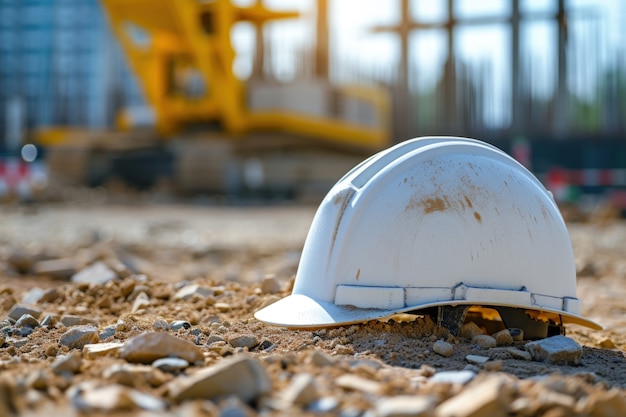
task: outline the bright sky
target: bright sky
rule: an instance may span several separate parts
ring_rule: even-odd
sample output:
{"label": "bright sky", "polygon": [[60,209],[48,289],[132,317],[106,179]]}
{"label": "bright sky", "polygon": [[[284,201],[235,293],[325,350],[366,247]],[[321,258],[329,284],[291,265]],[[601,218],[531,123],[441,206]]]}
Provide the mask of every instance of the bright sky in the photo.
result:
{"label": "bright sky", "polygon": [[[371,33],[372,26],[396,24],[400,18],[400,0],[329,0],[331,24],[332,59],[338,59],[337,68],[359,69],[388,79],[399,61],[399,43],[396,35]],[[599,63],[592,72],[615,57],[614,51],[620,48],[626,54],[626,34],[622,22],[626,22],[626,2],[619,0],[566,0],[566,8],[576,11],[570,15],[570,38],[572,43],[584,43],[588,45],[583,56],[572,58]],[[465,62],[475,65],[481,65],[493,73],[491,91],[496,103],[505,96],[510,84],[509,53],[509,29],[503,25],[491,25],[482,27],[468,26],[459,28],[455,35],[456,53]],[[314,26],[315,0],[264,0],[269,8],[300,10],[309,19],[276,24],[268,33],[277,47],[272,59],[276,68],[280,69],[285,79],[289,79],[293,71],[294,51],[314,43]],[[554,87],[554,75],[556,64],[556,25],[549,19],[537,19],[522,27],[522,47],[531,62],[525,70],[532,71],[536,93],[548,96]],[[445,32],[432,30],[413,34],[410,39],[411,86],[426,90],[434,87],[447,54]],[[456,0],[456,13],[459,18],[478,16],[504,16],[509,14],[510,0]],[[446,18],[446,0],[411,0],[412,17],[421,21],[440,21]],[[242,59],[236,63],[236,70],[244,77],[250,70],[253,33],[250,27],[241,27],[235,39],[235,46]],[[556,11],[557,0],[521,0],[522,12],[547,13]],[[572,80],[570,87],[584,97],[594,87],[584,80]],[[497,104],[492,117],[499,119],[506,116],[498,113]],[[344,72],[339,72],[339,77],[349,81],[350,76]],[[250,5],[253,0],[238,0],[237,4]]]}

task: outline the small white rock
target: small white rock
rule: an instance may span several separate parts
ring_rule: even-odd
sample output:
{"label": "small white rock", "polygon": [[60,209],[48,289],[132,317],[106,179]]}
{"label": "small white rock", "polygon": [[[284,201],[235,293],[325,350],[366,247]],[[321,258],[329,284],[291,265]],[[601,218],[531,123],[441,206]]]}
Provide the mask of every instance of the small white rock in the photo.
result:
{"label": "small white rock", "polygon": [[485,349],[496,347],[497,345],[496,339],[488,335],[484,335],[480,334],[482,335],[478,335],[474,336],[471,340],[471,343],[477,345],[482,348]]}
{"label": "small white rock", "polygon": [[117,274],[102,261],[99,261],[71,276],[71,281],[75,283],[86,283],[99,285],[103,285],[110,281],[118,278]]}
{"label": "small white rock", "polygon": [[449,384],[458,384],[463,385],[469,382],[476,376],[475,372],[467,370],[463,370],[459,371],[446,371],[438,372],[433,376],[429,380],[430,383],[434,383],[436,384],[440,383]]}
{"label": "small white rock", "polygon": [[320,397],[316,386],[314,377],[310,374],[306,373],[302,373],[294,376],[290,384],[282,394],[283,401],[290,405],[299,405],[306,406]]}
{"label": "small white rock", "polygon": [[482,365],[489,361],[490,359],[489,357],[477,355],[467,355],[465,358],[468,363],[476,365]]}
{"label": "small white rock", "polygon": [[453,353],[454,349],[452,345],[442,340],[438,340],[433,344],[432,348],[434,352],[442,356],[446,357],[450,357]]}
{"label": "small white rock", "polygon": [[379,399],[376,403],[376,417],[429,417],[433,416],[435,403],[434,399],[428,396],[417,396],[401,395],[403,396],[387,397]]}

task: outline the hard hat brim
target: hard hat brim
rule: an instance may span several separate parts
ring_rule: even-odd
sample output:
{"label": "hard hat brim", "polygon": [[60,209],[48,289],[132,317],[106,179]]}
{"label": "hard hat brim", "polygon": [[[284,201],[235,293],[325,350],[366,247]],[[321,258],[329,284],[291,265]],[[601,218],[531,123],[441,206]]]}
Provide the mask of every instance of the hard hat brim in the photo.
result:
{"label": "hard hat brim", "polygon": [[[381,319],[394,314],[446,305],[478,305],[474,302],[461,300],[430,303],[390,310],[357,308],[352,306],[338,306],[331,302],[321,302],[302,294],[292,294],[256,312],[254,317],[258,320],[268,324],[298,329],[309,329],[340,326],[366,322],[372,320]],[[494,304],[490,302],[490,306],[498,306],[518,308],[539,311],[561,317],[563,324],[576,324],[596,330],[603,330],[603,326],[593,321],[572,313],[551,309],[500,303]]]}

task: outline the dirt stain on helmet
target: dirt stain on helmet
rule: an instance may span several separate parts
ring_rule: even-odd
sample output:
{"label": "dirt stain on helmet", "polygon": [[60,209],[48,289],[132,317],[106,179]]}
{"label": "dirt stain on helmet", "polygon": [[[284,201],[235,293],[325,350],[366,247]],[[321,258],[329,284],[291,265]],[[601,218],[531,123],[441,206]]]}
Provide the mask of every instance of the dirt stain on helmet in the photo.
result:
{"label": "dirt stain on helmet", "polygon": [[442,198],[438,197],[433,198],[428,198],[423,200],[422,204],[424,208],[424,213],[427,214],[437,211],[444,211],[450,207],[449,201],[448,201],[447,197]]}

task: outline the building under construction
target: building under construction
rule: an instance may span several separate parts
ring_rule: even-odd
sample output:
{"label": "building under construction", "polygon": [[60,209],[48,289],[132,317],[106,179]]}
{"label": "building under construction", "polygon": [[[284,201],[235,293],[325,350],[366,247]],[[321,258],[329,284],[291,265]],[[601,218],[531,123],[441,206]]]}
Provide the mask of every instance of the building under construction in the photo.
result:
{"label": "building under construction", "polygon": [[[79,138],[102,149],[113,143],[127,153],[112,159],[77,157],[69,161],[65,151],[59,165],[70,167],[94,184],[103,181],[113,167],[118,174],[146,185],[152,177],[177,172],[190,192],[204,188],[200,177],[218,177],[217,188],[255,187],[255,172],[263,172],[263,181],[292,172],[296,182],[309,182],[322,189],[353,162],[391,143],[422,135],[461,135],[486,139],[513,153],[546,179],[554,167],[561,168],[565,183],[624,186],[618,171],[626,166],[626,51],[618,46],[607,50],[605,16],[600,8],[580,9],[564,0],[552,0],[539,10],[531,9],[525,0],[512,0],[496,13],[464,13],[461,1],[440,1],[442,13],[433,18],[420,15],[420,1],[396,0],[385,4],[398,10],[396,22],[368,26],[367,39],[393,35],[399,52],[397,61],[368,67],[338,54],[333,42],[339,30],[330,23],[337,20],[331,0],[314,1],[308,13],[269,10],[259,2],[243,7],[226,0],[208,2],[161,0],[147,8],[146,1],[46,0],[3,0],[0,4],[0,128],[3,133],[2,149],[10,151],[27,141],[39,138],[50,150]],[[458,40],[464,31],[491,26],[507,34],[502,53],[507,57],[506,74],[496,74],[490,62],[470,62],[459,53]],[[419,84],[420,71],[413,42],[427,32],[446,40],[437,82],[425,88]],[[282,45],[270,31],[287,19],[298,19],[314,28],[314,36],[295,51],[286,62],[276,63]],[[241,23],[253,26],[254,36],[248,79],[238,79],[232,68],[236,52],[232,45],[232,29]],[[536,61],[527,34],[537,24],[550,26],[554,65]],[[154,139],[170,143],[164,153],[146,155],[144,144]],[[329,161],[322,170],[330,173],[318,181],[300,167],[310,164],[320,167],[321,161]],[[492,83],[496,75],[508,80],[505,90],[494,96]],[[217,146],[198,145],[206,135],[222,139]],[[289,83],[280,80],[281,65],[294,73]],[[195,148],[171,139],[192,136]],[[235,166],[221,166],[219,162],[237,155]],[[582,170],[611,170],[611,174],[588,173]],[[140,148],[144,149],[138,159],[127,154]],[[236,150],[230,149],[230,137],[238,137]],[[285,164],[284,154],[299,155]],[[215,169],[200,170],[209,160]],[[303,151],[298,154],[283,151],[295,147]],[[493,121],[493,109],[499,109],[499,120]],[[324,148],[318,159],[309,157]],[[171,163],[172,146],[178,150]],[[340,149],[342,158],[334,159]]]}

